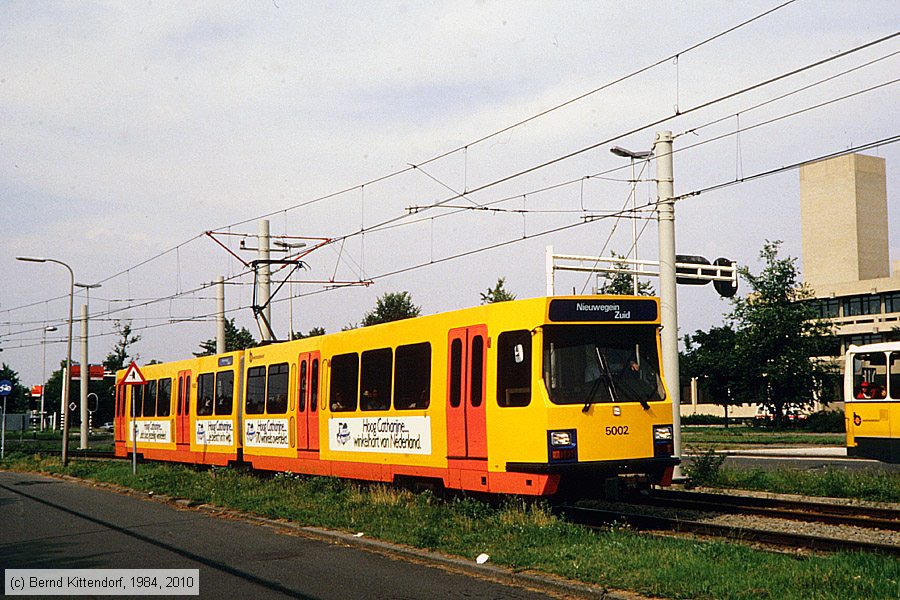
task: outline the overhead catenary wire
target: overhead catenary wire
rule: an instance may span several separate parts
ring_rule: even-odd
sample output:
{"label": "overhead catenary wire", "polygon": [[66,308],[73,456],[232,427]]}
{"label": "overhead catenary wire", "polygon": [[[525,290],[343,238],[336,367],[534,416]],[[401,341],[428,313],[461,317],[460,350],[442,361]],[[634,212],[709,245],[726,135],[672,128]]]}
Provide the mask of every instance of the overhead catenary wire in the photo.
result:
{"label": "overhead catenary wire", "polygon": [[[621,138],[632,133],[658,125],[671,117],[645,125],[640,128],[579,150],[573,153],[567,154],[517,173],[512,174],[479,187],[472,190],[464,190],[462,195],[455,193],[453,197],[431,206],[435,207],[439,206],[443,203],[448,203],[455,198],[462,197],[477,191],[480,191],[522,175],[533,171],[567,159],[579,154],[596,148]],[[763,85],[774,82],[807,69],[811,68],[860,50],[895,37],[896,33],[876,40],[834,56],[811,64],[801,68],[743,89],[684,111],[680,113],[682,116],[692,111],[709,106],[717,102],[734,97],[749,90],[757,89]],[[202,236],[202,234],[198,234],[189,240],[149,258],[134,266],[101,280],[101,282],[106,282],[124,273],[130,273],[131,270],[145,265],[148,263],[174,251],[177,252],[179,248],[193,241]],[[401,221],[409,215],[403,215],[393,219],[365,227],[354,233],[351,233],[339,238],[335,238],[335,241],[341,240],[342,241],[354,235],[362,234],[368,231],[373,231],[379,228],[385,228],[395,222]],[[124,306],[116,310],[120,312],[129,310],[133,308],[132,306]],[[160,302],[164,302],[172,298],[173,296],[168,296],[154,300]],[[515,194],[512,198],[522,197],[524,194]],[[22,307],[18,307],[11,309],[4,309],[8,312],[12,310],[17,310]],[[189,294],[196,290],[187,290],[183,294]],[[286,212],[291,209],[283,209],[277,212]],[[433,223],[434,216],[429,217]],[[328,197],[332,197],[335,195],[331,193]],[[40,302],[27,305],[32,306]],[[235,276],[240,276],[246,273],[242,273]],[[184,295],[179,293],[174,296]],[[350,190],[355,189],[355,187],[347,189]],[[465,199],[471,201],[467,196]],[[65,296],[59,296],[60,299]]]}
{"label": "overhead catenary wire", "polygon": [[[633,134],[659,125],[676,116],[682,116],[759,88],[892,39],[900,34],[896,32],[885,36],[753,85],[665,117],[605,140],[472,189],[468,189],[436,204],[436,206],[494,186],[579,155]],[[289,211],[341,195],[358,188],[385,180],[398,174],[415,169],[460,150],[481,142],[591,95],[695,49],[792,3],[791,0],[663,59],[567,101],[543,112],[455,149],[408,167],[351,187],[262,215],[217,228],[213,231],[232,228],[262,218]],[[104,283],[158,259],[200,238],[204,235],[199,234],[173,247],[163,251],[133,266],[102,279],[97,283]],[[380,223],[355,233],[362,234],[391,221]],[[17,310],[22,307],[14,307],[6,311]],[[353,237],[353,233],[343,237]]]}
{"label": "overhead catenary wire", "polygon": [[[806,164],[900,142],[900,133],[891,136],[859,145],[795,162],[791,164],[748,175],[737,181],[728,181],[687,192],[676,196],[674,200],[679,201],[742,183],[776,175],[791,170],[795,170]],[[370,276],[373,281],[406,273],[433,265],[451,261],[548,235],[576,228],[597,220],[616,218],[619,214],[600,215],[596,219],[579,221],[537,232],[522,238],[517,237],[469,250]],[[132,327],[132,331],[136,332],[171,325],[167,322]],[[320,294],[329,290],[321,289],[297,294],[292,298],[302,298]],[[215,317],[215,312],[195,316],[191,321],[204,321]],[[241,305],[226,310],[226,315],[245,310],[250,307]],[[656,202],[650,202],[639,207],[643,210],[655,206]],[[7,347],[12,348],[25,348],[38,346],[40,344],[24,345]],[[116,333],[98,333],[96,337],[107,337]],[[273,299],[272,304],[284,302],[287,298]],[[632,209],[627,209],[617,212],[626,213]]]}
{"label": "overhead catenary wire", "polygon": [[[525,118],[486,134],[462,145],[417,162],[417,167],[411,165],[348,187],[280,209],[217,227],[213,231],[229,229],[275,215],[279,213],[291,211],[340,196],[363,186],[376,184],[440,160],[461,151],[465,152],[467,158],[469,148],[508,132],[578,102],[667,63],[677,57],[687,54],[783,9],[797,1],[788,0],[775,6],[649,64]],[[104,283],[128,273],[132,270],[142,267],[202,237],[200,233],[177,245],[162,251],[134,265],[101,279],[98,283]],[[463,194],[473,191],[464,187]],[[5,310],[17,310],[26,306],[23,306]],[[468,164],[466,160],[466,173]]]}

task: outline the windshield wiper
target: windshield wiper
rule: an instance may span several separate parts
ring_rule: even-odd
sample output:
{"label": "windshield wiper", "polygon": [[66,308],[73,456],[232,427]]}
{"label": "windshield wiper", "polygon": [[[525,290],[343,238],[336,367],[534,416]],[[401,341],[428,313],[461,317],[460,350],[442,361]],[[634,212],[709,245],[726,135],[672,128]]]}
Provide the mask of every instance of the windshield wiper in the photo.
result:
{"label": "windshield wiper", "polygon": [[595,345],[595,352],[600,371],[601,376],[596,379],[586,399],[582,412],[588,412],[599,389],[601,383],[605,381],[606,385],[611,401],[618,402],[618,399],[606,358],[600,350],[599,346]]}

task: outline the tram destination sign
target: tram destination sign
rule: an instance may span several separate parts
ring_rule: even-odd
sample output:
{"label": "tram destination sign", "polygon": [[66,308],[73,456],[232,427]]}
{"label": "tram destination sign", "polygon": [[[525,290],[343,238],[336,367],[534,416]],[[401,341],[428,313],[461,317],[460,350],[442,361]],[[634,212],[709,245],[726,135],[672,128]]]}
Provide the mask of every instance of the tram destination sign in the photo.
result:
{"label": "tram destination sign", "polygon": [[658,317],[658,306],[655,300],[649,299],[624,299],[586,299],[582,300],[564,299],[551,300],[549,310],[549,321],[554,322],[641,322],[656,321]]}

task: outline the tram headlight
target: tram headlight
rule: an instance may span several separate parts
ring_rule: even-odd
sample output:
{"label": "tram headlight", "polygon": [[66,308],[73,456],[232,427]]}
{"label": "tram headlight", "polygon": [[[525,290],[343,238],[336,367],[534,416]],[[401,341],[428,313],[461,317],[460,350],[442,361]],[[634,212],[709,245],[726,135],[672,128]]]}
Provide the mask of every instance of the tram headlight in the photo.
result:
{"label": "tram headlight", "polygon": [[551,446],[568,446],[572,444],[572,436],[570,431],[550,431],[550,442]]}
{"label": "tram headlight", "polygon": [[653,428],[653,435],[654,457],[667,457],[672,455],[674,451],[673,429],[673,425],[655,425]]}
{"label": "tram headlight", "polygon": [[550,462],[577,462],[578,458],[577,443],[577,433],[575,429],[569,430],[552,430],[548,431],[548,457]]}
{"label": "tram headlight", "polygon": [[655,442],[665,442],[673,440],[673,425],[664,425],[662,426],[653,426],[653,437]]}

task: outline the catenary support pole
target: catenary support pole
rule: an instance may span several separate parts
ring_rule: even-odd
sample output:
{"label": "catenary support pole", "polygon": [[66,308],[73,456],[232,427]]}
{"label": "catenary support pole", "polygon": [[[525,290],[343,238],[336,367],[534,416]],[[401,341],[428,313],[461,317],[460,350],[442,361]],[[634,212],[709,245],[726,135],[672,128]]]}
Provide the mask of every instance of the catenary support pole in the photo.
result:
{"label": "catenary support pole", "polygon": [[82,358],[80,368],[80,439],[79,448],[83,450],[88,448],[88,385],[89,381],[88,334],[88,306],[85,304],[81,306],[81,344]]}
{"label": "catenary support pole", "polygon": [[[670,130],[657,133],[654,150],[657,160],[658,214],[660,277],[661,330],[662,363],[672,405],[673,431],[673,452],[676,457],[681,458],[680,396],[681,396],[679,370],[677,307],[675,224],[675,210],[672,148],[674,139]],[[675,478],[682,478],[681,470],[676,465]]]}
{"label": "catenary support pole", "polygon": [[546,248],[546,294],[549,298],[554,295],[555,287],[554,260],[553,259],[553,246],[549,244]]}
{"label": "catenary support pole", "polygon": [[226,330],[225,323],[225,285],[223,276],[218,276],[216,280],[216,297],[217,301],[216,316],[217,325],[216,348],[216,354],[223,354],[226,350],[226,343],[225,334]]}
{"label": "catenary support pole", "polygon": [[271,325],[270,286],[270,266],[267,262],[270,258],[270,224],[269,220],[264,219],[259,221],[258,226],[258,240],[259,244],[258,255],[258,259],[261,261],[259,265],[259,285],[258,304],[262,307],[263,315],[265,322],[261,328],[261,333],[262,341],[271,341],[271,335],[269,329]]}

